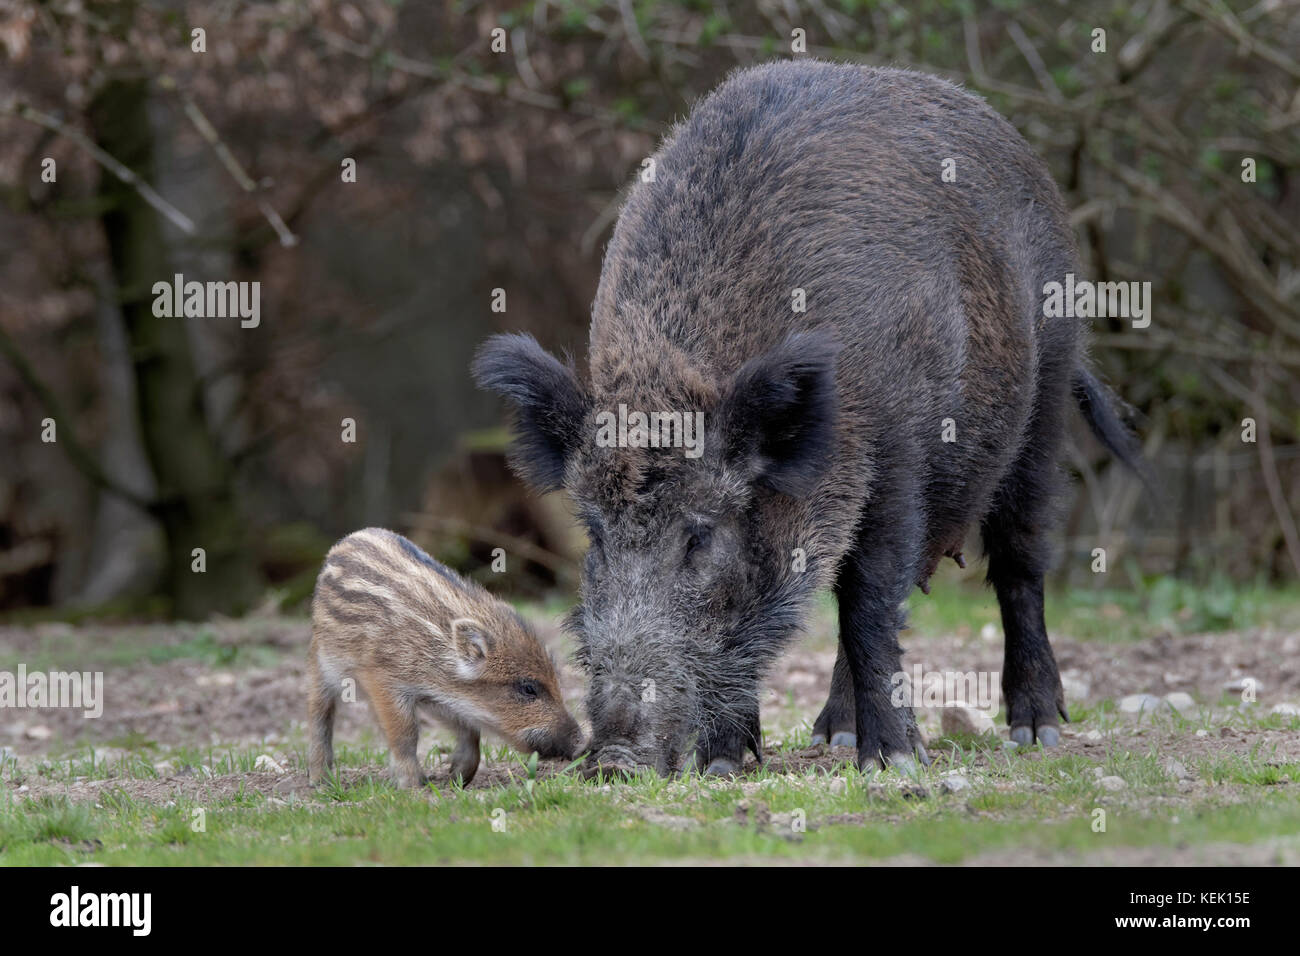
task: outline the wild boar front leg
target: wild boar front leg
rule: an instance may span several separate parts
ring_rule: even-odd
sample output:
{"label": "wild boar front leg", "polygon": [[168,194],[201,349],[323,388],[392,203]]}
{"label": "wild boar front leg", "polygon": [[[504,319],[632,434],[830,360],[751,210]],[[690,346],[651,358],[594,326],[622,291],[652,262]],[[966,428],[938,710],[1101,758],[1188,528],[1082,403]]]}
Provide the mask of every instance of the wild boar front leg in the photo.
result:
{"label": "wild boar front leg", "polygon": [[374,713],[388,741],[393,775],[399,786],[410,788],[423,786],[427,781],[419,762],[417,752],[419,728],[415,700],[395,692],[382,682],[370,682],[363,685]]}
{"label": "wild boar front leg", "polygon": [[741,773],[744,763],[745,750],[751,750],[761,763],[762,757],[761,729],[758,700],[754,698],[739,715],[717,721],[714,725],[701,731],[692,760],[693,766],[707,775],[726,776]]}
{"label": "wild boar front leg", "polygon": [[834,587],[839,607],[840,639],[852,678],[858,767],[892,764],[903,766],[919,758],[924,764],[929,762],[911,707],[894,702],[892,692],[894,675],[900,671],[902,653],[897,636],[905,618],[900,607],[915,583],[918,555],[916,547],[922,522],[919,507],[905,487],[882,486],[870,512],[866,515],[853,550],[844,558]]}

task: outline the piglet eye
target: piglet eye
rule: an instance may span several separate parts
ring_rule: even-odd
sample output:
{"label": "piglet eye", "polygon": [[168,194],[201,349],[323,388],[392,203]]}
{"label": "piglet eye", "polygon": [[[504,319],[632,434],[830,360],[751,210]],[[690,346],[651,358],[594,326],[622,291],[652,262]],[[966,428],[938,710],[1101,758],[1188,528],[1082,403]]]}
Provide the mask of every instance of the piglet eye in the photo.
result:
{"label": "piglet eye", "polygon": [[524,679],[515,682],[514,688],[516,693],[521,697],[528,699],[536,699],[539,695],[539,690],[537,684],[533,681],[529,679]]}

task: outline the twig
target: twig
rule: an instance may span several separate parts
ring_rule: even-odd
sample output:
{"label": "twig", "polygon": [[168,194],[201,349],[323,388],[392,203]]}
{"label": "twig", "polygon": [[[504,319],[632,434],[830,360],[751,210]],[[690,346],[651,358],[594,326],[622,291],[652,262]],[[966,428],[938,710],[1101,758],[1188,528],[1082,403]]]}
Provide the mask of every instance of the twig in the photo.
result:
{"label": "twig", "polygon": [[145,201],[186,235],[193,235],[197,229],[191,219],[167,201],[134,172],[101,148],[79,131],[69,126],[56,116],[37,110],[26,104],[9,101],[0,104],[0,114],[10,115],[31,122],[68,139],[88,153],[96,162],[123,182],[135,189]]}
{"label": "twig", "polygon": [[1257,424],[1257,442],[1263,480],[1280,527],[1295,571],[1300,576],[1300,535],[1282,489],[1273,454],[1270,433],[1270,414],[1267,402],[1263,399],[1261,386],[1262,374],[1257,366],[1255,373],[1255,385]]}
{"label": "twig", "polygon": [[578,575],[574,563],[525,539],[455,518],[437,516],[420,513],[407,513],[401,519],[413,528],[446,534],[464,536],[483,543],[502,547],[545,567],[570,583],[576,582]]}
{"label": "twig", "polygon": [[259,210],[274,230],[283,246],[292,247],[298,243],[298,239],[275,210],[260,194],[261,190],[235,157],[206,116],[190,96],[178,86],[172,77],[164,75],[157,80],[162,88],[176,93],[181,102],[183,110],[201,136],[213,150],[219,160],[242,190],[254,199]]}
{"label": "twig", "polygon": [[1041,56],[1017,21],[1012,20],[1008,25],[1007,31],[1026,60],[1044,92],[1053,103],[1060,105],[1065,103],[1065,98],[1050,74]]}
{"label": "twig", "polygon": [[[518,102],[558,112],[582,115],[601,120],[606,125],[636,129],[648,132],[662,133],[665,128],[662,124],[633,117],[628,117],[595,105],[576,100],[567,102],[559,96],[518,86],[487,76],[473,76],[434,64],[420,61],[391,51],[385,51],[384,64],[390,68],[413,76],[437,80],[479,92],[506,97]],[[377,51],[326,30],[318,30],[317,34],[325,44],[347,54],[368,60],[373,59]]]}
{"label": "twig", "polygon": [[619,0],[619,8],[622,21],[629,43],[640,58],[646,62],[651,62],[651,54],[639,30],[631,0]]}
{"label": "twig", "polygon": [[98,487],[118,496],[147,513],[153,513],[158,504],[157,500],[143,495],[121,483],[103,470],[98,461],[79,441],[70,426],[71,418],[64,410],[53,390],[43,380],[6,331],[0,326],[0,351],[10,362],[26,385],[36,396],[48,414],[57,423],[63,422],[62,432],[56,443],[62,445],[73,465]]}
{"label": "twig", "polygon": [[1216,10],[1198,0],[1184,0],[1186,7],[1218,30],[1235,41],[1244,52],[1255,55],[1284,71],[1293,79],[1300,80],[1300,63],[1273,47],[1258,39],[1247,30],[1226,7]]}
{"label": "twig", "polygon": [[988,78],[982,58],[979,42],[979,32],[978,23],[970,12],[963,7],[962,18],[964,41],[968,64],[972,76],[979,85],[985,85]]}

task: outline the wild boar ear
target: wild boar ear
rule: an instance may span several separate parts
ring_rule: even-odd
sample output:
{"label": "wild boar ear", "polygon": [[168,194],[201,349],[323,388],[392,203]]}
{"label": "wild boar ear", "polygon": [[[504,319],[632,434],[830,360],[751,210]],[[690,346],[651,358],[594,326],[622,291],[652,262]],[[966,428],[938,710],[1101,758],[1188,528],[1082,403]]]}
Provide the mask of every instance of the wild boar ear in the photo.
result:
{"label": "wild boar ear", "polygon": [[471,669],[475,669],[485,661],[491,651],[492,641],[480,623],[470,618],[457,618],[451,624],[453,647],[461,659],[462,663]]}
{"label": "wild boar ear", "polygon": [[798,496],[810,490],[820,476],[831,453],[838,404],[835,380],[835,362],[840,346],[828,331],[792,333],[781,345],[747,362],[737,373],[721,407],[724,448],[730,461],[741,462],[753,470],[756,481],[784,494]]}
{"label": "wild boar ear", "polygon": [[512,402],[515,410],[515,440],[509,452],[510,464],[525,481],[539,491],[556,490],[562,486],[566,461],[579,442],[589,403],[571,364],[563,364],[543,349],[528,334],[503,334],[492,337],[480,348],[472,366],[472,373],[479,387],[496,392]]}

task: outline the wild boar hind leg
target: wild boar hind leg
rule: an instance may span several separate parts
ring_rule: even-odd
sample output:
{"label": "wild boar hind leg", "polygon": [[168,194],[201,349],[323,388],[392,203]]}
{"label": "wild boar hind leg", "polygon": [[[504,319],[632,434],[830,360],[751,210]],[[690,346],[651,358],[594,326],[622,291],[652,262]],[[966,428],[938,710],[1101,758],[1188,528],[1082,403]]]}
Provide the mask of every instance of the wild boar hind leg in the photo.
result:
{"label": "wild boar hind leg", "polygon": [[829,695],[825,705],[814,723],[811,743],[815,746],[828,744],[832,747],[857,747],[856,714],[852,675],[845,652],[842,640],[838,646]]}
{"label": "wild boar hind leg", "polygon": [[988,579],[993,585],[1000,605],[1005,641],[1002,683],[1004,703],[1011,739],[1022,746],[1038,742],[1048,748],[1060,744],[1059,719],[1069,720],[1058,669],[1048,638],[1044,616],[1044,574],[1048,561],[1048,540],[1055,475],[1050,465],[1027,458],[1012,474],[998,494],[993,511],[983,520],[981,530],[988,561]]}

